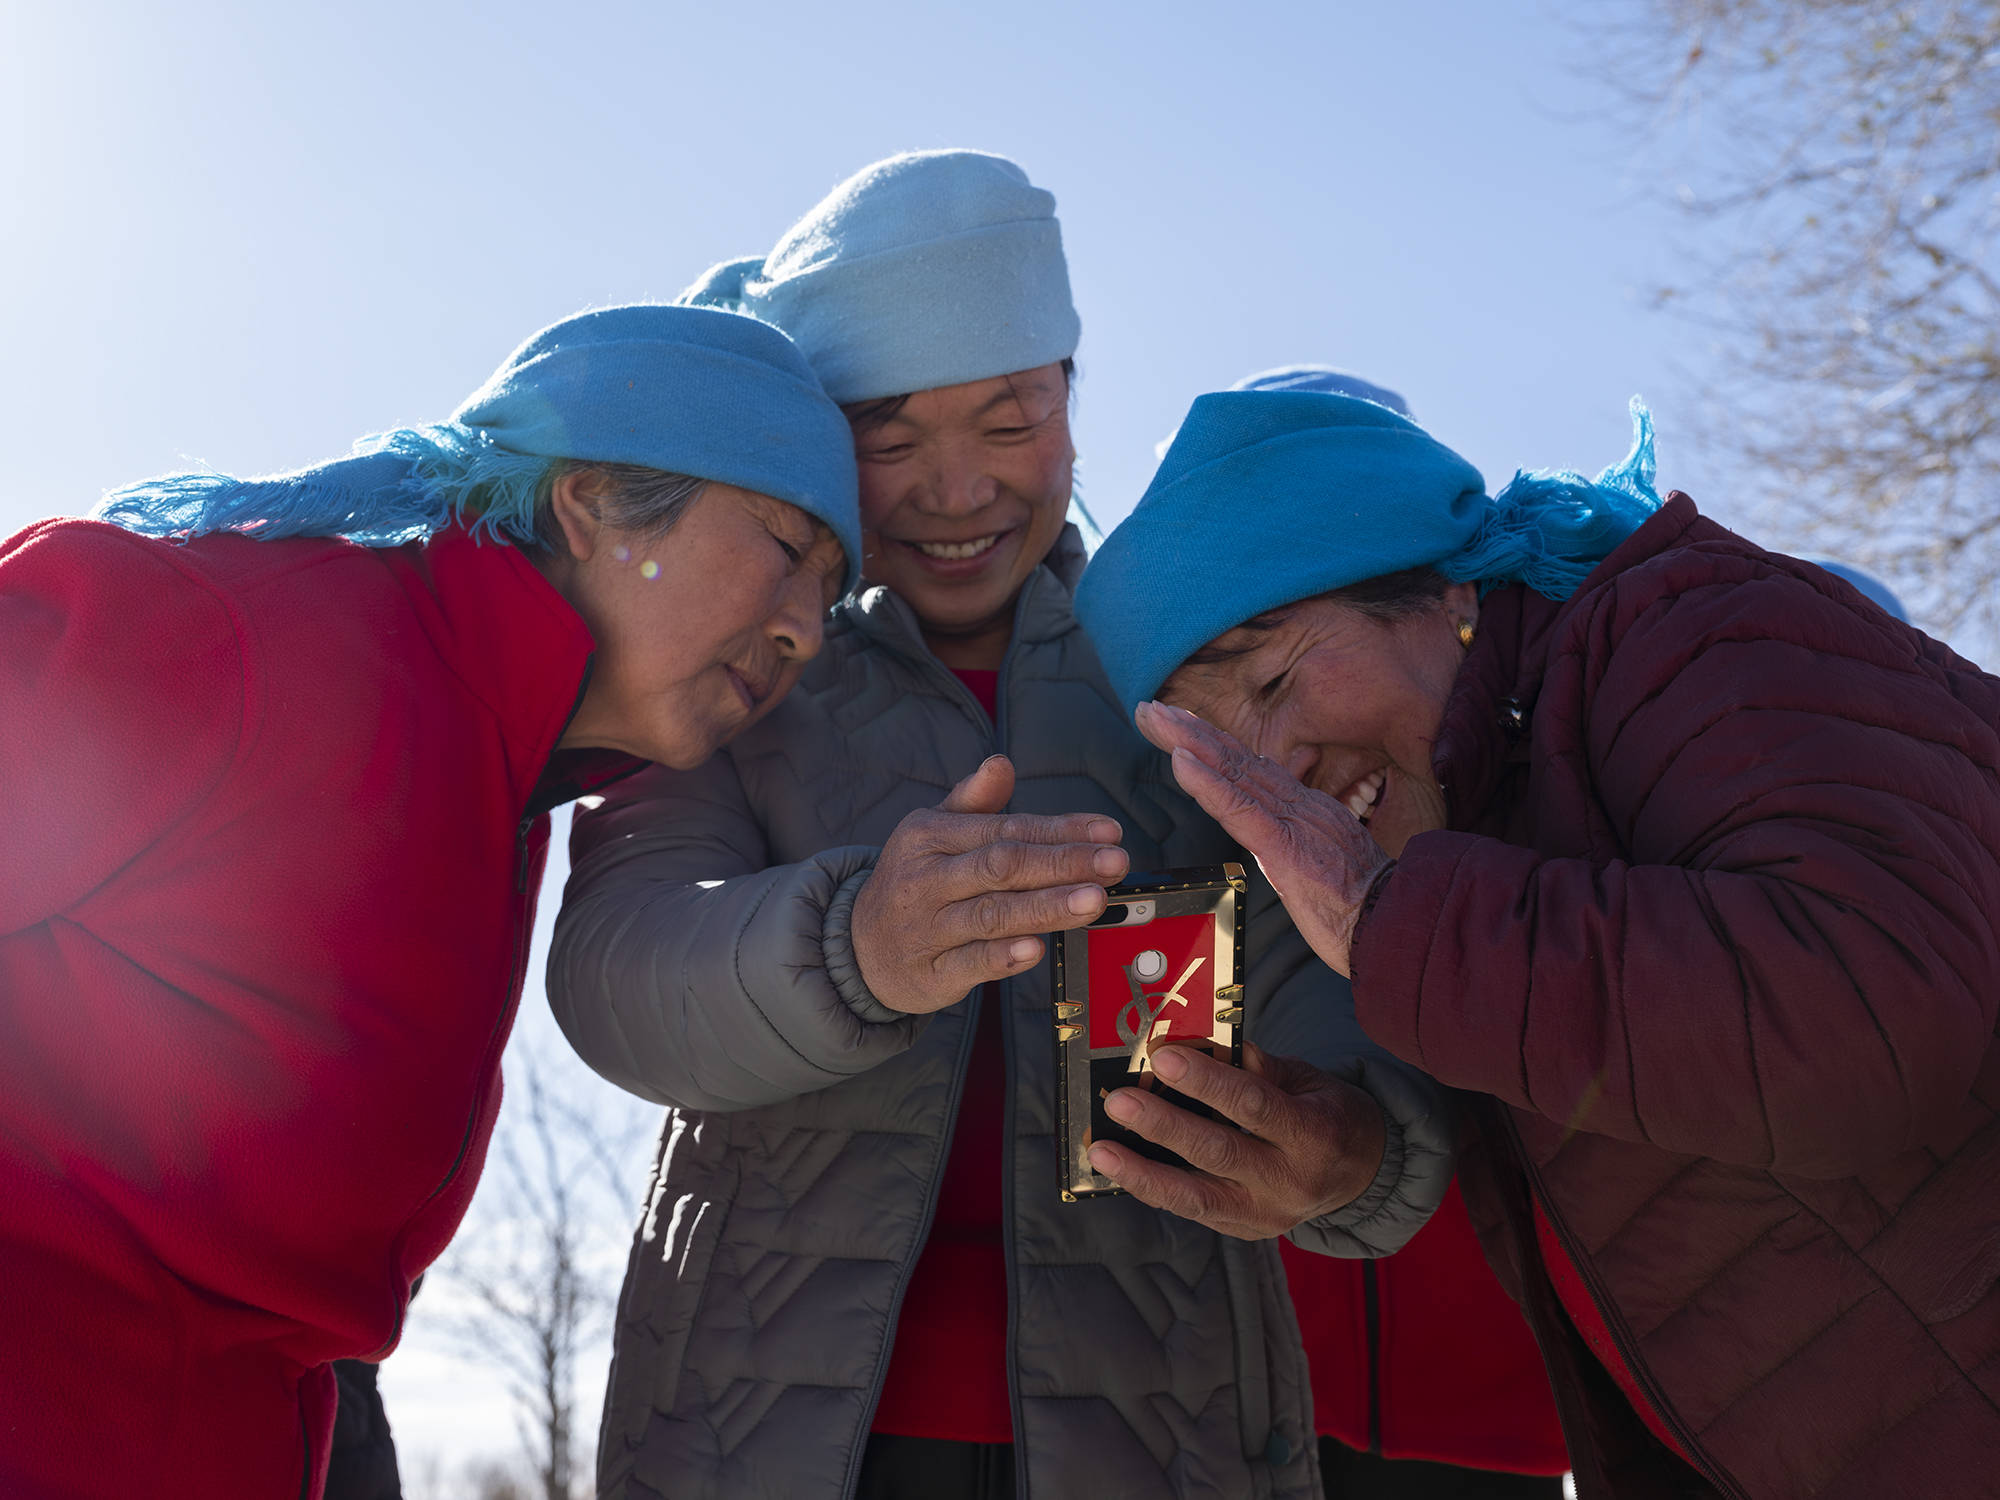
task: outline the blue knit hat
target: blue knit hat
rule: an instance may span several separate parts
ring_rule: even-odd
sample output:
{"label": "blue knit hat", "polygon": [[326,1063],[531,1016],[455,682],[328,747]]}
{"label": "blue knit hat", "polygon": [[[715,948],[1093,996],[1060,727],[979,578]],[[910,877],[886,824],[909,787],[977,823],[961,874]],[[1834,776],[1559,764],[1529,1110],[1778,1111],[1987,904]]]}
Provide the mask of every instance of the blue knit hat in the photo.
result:
{"label": "blue knit hat", "polygon": [[260,480],[240,481],[219,473],[169,476],[114,491],[99,508],[100,517],[151,535],[192,535],[231,529],[260,539],[340,535],[370,545],[392,545],[426,536],[459,519],[492,538],[533,546],[535,493],[554,459],[636,465],[733,485],[789,502],[828,524],[846,549],[851,586],[861,558],[857,483],[850,427],[787,337],[754,319],[716,310],[645,303],[581,313],[530,337],[446,422],[363,438],[347,458]]}
{"label": "blue knit hat", "polygon": [[[1348,396],[1371,401],[1405,417],[1412,415],[1407,403],[1399,393],[1371,382],[1355,374],[1322,364],[1298,364],[1275,368],[1245,377],[1228,387],[1232,391],[1261,390],[1313,391]],[[1155,461],[1164,458],[1177,433],[1177,429],[1155,445]]]}
{"label": "blue knit hat", "polygon": [[1259,390],[1198,397],[1138,506],[1096,552],[1077,590],[1076,609],[1126,710],[1149,698],[1198,648],[1260,613],[1363,580],[1420,566],[1434,566],[1449,579],[1487,584],[1519,580],[1551,598],[1566,598],[1598,562],[1655,510],[1650,418],[1635,400],[1635,446],[1624,462],[1591,481],[1570,473],[1521,475],[1497,498],[1488,498],[1480,472],[1413,422],[1372,401],[1312,392]]}
{"label": "blue knit hat", "polygon": [[1399,393],[1371,382],[1356,374],[1323,364],[1295,364],[1265,371],[1243,378],[1229,388],[1234,391],[1272,390],[1277,391],[1306,391],[1348,396],[1371,401],[1405,417],[1412,416],[1408,403]]}
{"label": "blue knit hat", "polygon": [[843,405],[989,378],[1064,360],[1074,354],[1080,337],[1052,195],[1033,186],[1019,166],[1002,157],[973,150],[904,153],[866,167],[842,183],[786,233],[769,255],[720,263],[681,296],[683,302],[748,312],[783,329],[797,342],[833,399]]}
{"label": "blue knit hat", "polygon": [[1849,583],[1871,601],[1901,623],[1910,624],[1910,617],[1899,596],[1882,580],[1858,566],[1830,558],[1810,555],[1802,558]]}

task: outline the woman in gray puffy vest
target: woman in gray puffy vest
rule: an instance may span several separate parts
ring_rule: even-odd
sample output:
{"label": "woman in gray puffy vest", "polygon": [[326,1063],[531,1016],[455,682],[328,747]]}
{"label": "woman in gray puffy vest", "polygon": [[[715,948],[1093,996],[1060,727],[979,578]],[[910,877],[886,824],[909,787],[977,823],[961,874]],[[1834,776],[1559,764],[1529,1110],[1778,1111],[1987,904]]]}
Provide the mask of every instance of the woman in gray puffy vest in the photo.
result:
{"label": "woman in gray puffy vest", "polygon": [[[620,1306],[598,1465],[603,1496],[795,1500],[1031,1494],[1039,1500],[1317,1495],[1310,1390],[1272,1234],[1351,1256],[1388,1254],[1424,1221],[1449,1179],[1448,1131],[1435,1087],[1363,1038],[1348,1003],[1260,885],[1253,888],[1247,1005],[1256,1054],[1240,1085],[1262,1121],[1231,1176],[1206,1178],[1202,1224],[1120,1197],[1062,1202],[1055,1145],[1051,983],[1039,935],[1089,922],[1123,873],[1239,857],[1125,719],[1070,608],[1083,542],[1065,516],[1071,493],[1070,382],[1078,332],[1052,199],[1003,158],[957,150],[892,157],[843,182],[764,257],[717,266],[684,299],[752,312],[789,332],[851,420],[862,474],[865,583],[835,610],[822,653],[784,704],[700,770],[644,772],[576,818],[570,883],[550,959],[549,995],[570,1042],[607,1079],[669,1108]],[[1342,1146],[1274,1184],[1287,1153],[1268,1143],[1317,1131]]]}

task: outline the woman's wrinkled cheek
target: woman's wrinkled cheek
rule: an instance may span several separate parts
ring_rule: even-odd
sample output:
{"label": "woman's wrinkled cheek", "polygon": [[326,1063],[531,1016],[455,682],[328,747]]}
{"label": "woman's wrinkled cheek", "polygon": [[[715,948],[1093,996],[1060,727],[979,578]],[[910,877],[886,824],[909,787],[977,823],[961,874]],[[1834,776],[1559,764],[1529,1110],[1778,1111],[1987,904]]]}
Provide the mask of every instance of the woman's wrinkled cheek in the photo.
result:
{"label": "woman's wrinkled cheek", "polygon": [[1074,481],[1074,451],[1067,428],[1063,425],[1044,434],[1025,454],[1001,451],[992,454],[995,477],[1034,507],[1038,515],[1052,508],[1065,514]]}
{"label": "woman's wrinkled cheek", "polygon": [[1226,730],[1255,755],[1282,761],[1282,756],[1273,752],[1281,748],[1281,736],[1275,716],[1267,712],[1248,711],[1249,705],[1228,715],[1226,722],[1219,722],[1216,726]]}

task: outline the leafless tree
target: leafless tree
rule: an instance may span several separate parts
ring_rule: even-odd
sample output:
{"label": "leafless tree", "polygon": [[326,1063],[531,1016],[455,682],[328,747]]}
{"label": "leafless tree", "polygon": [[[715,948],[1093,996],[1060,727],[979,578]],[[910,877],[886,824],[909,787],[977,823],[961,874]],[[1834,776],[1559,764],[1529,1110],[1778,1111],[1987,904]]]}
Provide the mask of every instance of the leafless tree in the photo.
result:
{"label": "leafless tree", "polygon": [[540,1478],[529,1471],[525,1456],[498,1458],[491,1456],[471,1458],[448,1470],[441,1456],[433,1452],[423,1455],[401,1475],[404,1500],[540,1500],[544,1487]]}
{"label": "leafless tree", "polygon": [[1642,0],[1582,14],[1592,68],[1645,117],[1650,144],[1674,151],[1679,200],[1695,223],[1682,278],[1661,293],[1711,335],[1711,441],[1740,458],[1735,482],[1758,490],[1760,521],[1780,543],[1865,563],[1888,576],[1923,621],[1989,661],[2000,648],[2000,0]]}
{"label": "leafless tree", "polygon": [[537,1500],[535,1490],[541,1487],[541,1481],[524,1479],[513,1467],[495,1460],[476,1460],[467,1466],[465,1477],[464,1500]]}
{"label": "leafless tree", "polygon": [[[464,1357],[501,1371],[513,1395],[522,1445],[533,1472],[536,1500],[572,1500],[587,1491],[588,1454],[578,1441],[575,1381],[577,1352],[601,1327],[615,1304],[617,1272],[606,1273],[601,1241],[607,1224],[621,1224],[629,1141],[607,1142],[597,1122],[551,1094],[533,1063],[523,1066],[495,1137],[478,1215],[462,1232],[439,1272],[460,1294],[460,1309],[449,1317],[453,1337]],[[487,1479],[495,1486],[507,1478],[505,1466],[491,1464]]]}

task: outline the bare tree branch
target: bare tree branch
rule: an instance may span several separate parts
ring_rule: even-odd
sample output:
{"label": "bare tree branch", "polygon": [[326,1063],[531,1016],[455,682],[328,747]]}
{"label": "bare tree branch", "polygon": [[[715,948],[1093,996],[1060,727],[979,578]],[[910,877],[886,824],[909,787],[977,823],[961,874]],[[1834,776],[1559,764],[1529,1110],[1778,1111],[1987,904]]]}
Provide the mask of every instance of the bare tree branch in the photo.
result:
{"label": "bare tree branch", "polygon": [[1644,0],[1582,26],[1592,71],[1609,82],[1615,110],[1660,151],[1679,149],[1680,202],[1691,224],[1685,274],[1656,298],[1708,334],[1724,378],[1711,384],[1710,427],[1736,458],[1772,541],[1861,561],[1888,576],[1922,620],[1988,659],[2000,654],[2000,133],[2000,0]]}
{"label": "bare tree branch", "polygon": [[579,1348],[606,1323],[614,1307],[616,1278],[603,1276],[592,1260],[603,1225],[626,1219],[607,1207],[623,1208],[631,1141],[608,1142],[592,1117],[550,1094],[537,1067],[525,1063],[490,1151],[496,1166],[481,1189],[479,1220],[463,1231],[437,1273],[465,1300],[465,1310],[447,1318],[449,1336],[463,1358],[501,1373],[513,1398],[520,1439],[541,1500],[571,1500],[588,1490],[576,1430],[576,1361]]}

